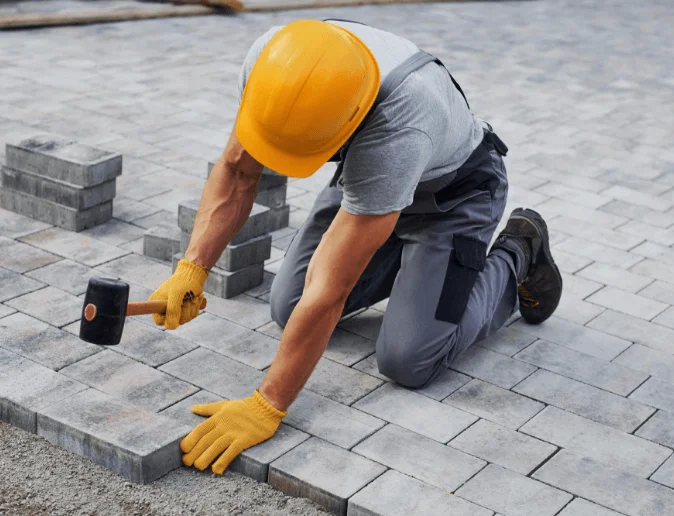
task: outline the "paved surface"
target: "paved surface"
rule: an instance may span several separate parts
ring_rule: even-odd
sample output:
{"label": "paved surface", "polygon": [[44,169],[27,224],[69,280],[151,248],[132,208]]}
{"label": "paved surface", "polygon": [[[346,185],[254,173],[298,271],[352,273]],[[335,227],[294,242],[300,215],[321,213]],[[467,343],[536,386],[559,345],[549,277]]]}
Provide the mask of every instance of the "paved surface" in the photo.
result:
{"label": "paved surface", "polygon": [[[276,437],[240,459],[235,468],[294,495],[308,496],[335,511],[353,514],[580,515],[660,516],[674,513],[674,153],[669,144],[674,128],[674,49],[668,41],[674,10],[667,1],[545,1],[537,2],[415,5],[160,21],[4,34],[0,41],[0,140],[13,141],[44,131],[58,132],[125,155],[114,206],[115,223],[76,235],[0,211],[0,332],[0,393],[12,402],[0,406],[2,416],[71,450],[89,435],[100,461],[144,482],[176,464],[175,442],[196,422],[187,409],[196,401],[248,395],[273,358],[280,331],[269,320],[265,286],[229,301],[212,298],[206,314],[174,333],[160,332],[145,318],[128,322],[123,345],[104,350],[73,338],[88,275],[105,273],[129,280],[140,300],[169,275],[170,266],[140,256],[143,228],[175,218],[178,201],[200,195],[208,161],[218,156],[236,112],[235,75],[250,43],[270,25],[301,17],[346,16],[398,31],[445,60],[463,86],[476,113],[490,121],[511,149],[509,210],[522,204],[542,211],[552,229],[555,255],[564,273],[565,294],[557,314],[545,324],[532,328],[516,318],[496,336],[472,348],[432,386],[416,393],[395,386],[377,374],[372,353],[385,302],[341,324],[315,374]],[[313,178],[290,183],[291,225],[296,229],[331,172],[327,168]],[[276,250],[266,267],[270,274],[277,270],[293,230],[274,234]]]}

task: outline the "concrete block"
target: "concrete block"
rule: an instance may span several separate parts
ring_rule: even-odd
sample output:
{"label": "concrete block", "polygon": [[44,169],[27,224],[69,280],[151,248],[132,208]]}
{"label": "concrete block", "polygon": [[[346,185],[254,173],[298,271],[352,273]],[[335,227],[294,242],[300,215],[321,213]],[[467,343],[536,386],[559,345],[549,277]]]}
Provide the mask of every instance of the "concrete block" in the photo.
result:
{"label": "concrete block", "polygon": [[39,135],[14,144],[6,144],[6,156],[7,166],[17,170],[30,172],[54,179],[84,187],[88,187],[112,180],[122,174],[122,155],[93,147],[77,143],[71,140],[52,135]]}
{"label": "concrete block", "polygon": [[180,239],[181,231],[177,226],[167,223],[153,226],[153,227],[145,231],[143,238],[143,254],[148,257],[164,261],[170,262],[174,254],[180,252]]}
{"label": "concrete block", "polygon": [[274,209],[280,209],[285,205],[287,190],[287,185],[283,183],[283,185],[262,190],[258,190],[258,193],[255,199],[255,203]]}
{"label": "concrete block", "polygon": [[[640,256],[646,257],[659,262],[674,263],[674,250],[670,247],[658,244],[650,241],[647,241],[631,250],[630,252]],[[672,212],[672,216],[674,216],[674,212]]]}
{"label": "concrete block", "polygon": [[290,215],[290,205],[285,205],[278,208],[270,209],[270,221],[269,228],[270,232],[276,231],[284,228],[289,227]]}
{"label": "concrete block", "polygon": [[273,337],[275,335],[270,335],[260,330],[268,324],[271,320],[270,308],[268,303],[252,297],[247,293],[231,299],[225,299],[207,294],[204,296],[208,299],[208,304],[205,311],[209,313],[228,320],[240,326],[243,326],[249,329],[255,329],[260,333]]}
{"label": "concrete block", "polygon": [[496,465],[490,464],[456,492],[457,495],[467,499],[479,505],[507,515],[530,516],[552,516],[557,514],[573,497],[569,494]]}
{"label": "concrete block", "polygon": [[25,216],[14,213],[11,211],[0,208],[0,236],[16,239],[41,230],[51,227],[51,225],[43,222],[37,221]]}
{"label": "concrete block", "polygon": [[605,334],[613,335],[618,335],[624,339],[628,339],[638,344],[670,354],[674,354],[674,329],[667,328],[641,319],[609,310],[607,310],[587,325],[598,331]]}
{"label": "concrete block", "polygon": [[[134,225],[116,219],[112,219],[104,223],[84,231],[83,234],[92,237],[98,241],[107,243],[114,246],[127,247],[131,244],[142,239],[144,231],[140,228]],[[142,251],[136,254],[142,254]]]}
{"label": "concrete block", "polygon": [[674,329],[674,307],[670,307],[659,315],[659,316],[653,319],[653,322]]}
{"label": "concrete block", "polygon": [[576,498],[568,505],[564,509],[558,516],[620,516],[618,513],[595,504],[581,498]]}
{"label": "concrete block", "polygon": [[558,447],[482,419],[449,442],[449,446],[526,476],[555,452]]}
{"label": "concrete block", "polygon": [[504,388],[509,389],[534,372],[537,368],[476,345],[470,347],[466,350],[450,364],[451,368],[460,372]]}
{"label": "concrete block", "polygon": [[575,454],[593,459],[616,468],[647,478],[668,458],[672,451],[662,446],[556,408],[549,406],[521,428],[520,431],[559,446]]}
{"label": "concrete block", "polygon": [[17,273],[0,267],[0,302],[2,302],[42,288],[46,285],[40,282]]}
{"label": "concrete block", "polygon": [[204,313],[187,325],[181,326],[172,333],[177,336],[245,364],[251,367],[262,370],[270,366],[278,350],[279,341],[267,336],[225,320],[209,313]]}
{"label": "concrete block", "polygon": [[647,320],[651,320],[666,309],[669,305],[634,294],[628,293],[612,287],[606,287],[587,298],[588,302],[592,303],[643,319]]}
{"label": "concrete block", "polygon": [[392,383],[387,383],[366,397],[354,404],[355,408],[440,442],[445,443],[476,421],[476,417],[460,410],[440,403]]}
{"label": "concrete block", "polygon": [[533,477],[554,486],[601,505],[630,516],[662,516],[669,508],[674,507],[674,491],[668,488],[637,476],[605,465],[586,457],[581,457],[565,450],[561,451],[534,473]]}
{"label": "concrete block", "polygon": [[474,379],[444,400],[443,403],[451,405],[460,409],[508,428],[515,430],[544,408],[543,404],[515,393],[481,381]]}
{"label": "concrete block", "polygon": [[6,301],[7,305],[54,326],[60,327],[68,324],[80,319],[82,314],[83,304],[82,300],[73,295],[50,286],[43,289]]}
{"label": "concrete block", "polygon": [[[234,245],[243,243],[249,240],[263,235],[270,232],[270,209],[264,206],[254,203],[251,212],[248,218],[241,229],[229,243]],[[200,201],[199,199],[180,202],[178,209],[178,225],[181,230],[185,232],[191,233],[193,227]]]}
{"label": "concrete block", "polygon": [[567,295],[562,297],[558,306],[555,312],[555,316],[564,320],[580,325],[585,325],[590,321],[606,310],[605,308],[597,305],[586,302],[577,297],[571,295]]}
{"label": "concrete block", "polygon": [[662,260],[656,260],[647,258],[635,265],[632,271],[636,273],[667,282],[671,282],[672,275],[674,274],[674,263]]}
{"label": "concrete block", "polygon": [[[262,176],[259,183],[258,190],[260,191],[285,185],[288,181],[288,177],[280,174],[278,174],[265,167],[263,170]],[[214,162],[208,162],[207,171],[207,178],[210,174],[214,165]]]}
{"label": "concrete block", "polygon": [[553,372],[623,396],[626,396],[647,379],[649,375],[618,364],[601,360],[580,352],[541,340],[539,340],[518,354],[514,358]]}
{"label": "concrete block", "polygon": [[502,354],[508,356],[512,356],[528,346],[536,340],[536,337],[526,333],[517,330],[507,326],[504,326],[491,336],[486,339],[478,342],[480,346]]}
{"label": "concrete block", "polygon": [[123,249],[106,244],[87,236],[66,231],[59,228],[52,228],[23,237],[21,241],[82,264],[93,267],[130,253]]}
{"label": "concrete block", "polygon": [[613,266],[600,263],[593,263],[579,272],[579,276],[611,286],[630,293],[636,293],[648,285],[653,281],[651,278],[630,272],[618,267]]}
{"label": "concrete block", "polygon": [[[219,297],[228,299],[234,297],[262,284],[264,277],[264,263],[260,263],[232,272],[226,271],[217,267],[212,268],[204,286],[204,291]],[[179,261],[183,256],[181,252],[173,256],[173,270],[175,270]]]}
{"label": "concrete block", "polygon": [[558,182],[549,182],[536,189],[537,193],[567,201],[572,204],[577,204],[584,208],[596,209],[612,200],[604,196],[593,193],[584,189],[573,188]]}
{"label": "concrete block", "polygon": [[[260,482],[267,482],[269,464],[309,438],[309,435],[282,423],[272,438],[242,452],[231,464],[228,470],[241,473]],[[166,409],[160,413],[193,428],[207,419],[191,412],[191,406],[198,404],[203,404],[221,401],[224,398],[203,390]]]}
{"label": "concrete block", "polygon": [[101,276],[100,272],[67,259],[61,259],[61,260],[46,266],[26,272],[26,275],[34,279],[62,290],[76,296],[85,293],[90,278]]}
{"label": "concrete block", "polygon": [[6,349],[53,370],[59,370],[66,366],[76,362],[101,351],[101,347],[85,342],[70,333],[60,330],[23,313],[15,313],[2,319],[0,323],[0,346]]}
{"label": "concrete block", "polygon": [[650,478],[654,481],[674,489],[674,458],[670,457]]}
{"label": "concrete block", "polygon": [[627,251],[643,242],[646,236],[640,236],[628,235],[612,230],[586,223],[580,223],[576,219],[566,216],[560,216],[552,220],[549,226],[552,232],[559,232],[589,240],[623,251]]}
{"label": "concrete block", "polygon": [[183,231],[185,230],[180,230],[179,251],[184,254],[184,253],[187,249],[188,248],[191,236],[191,232]]}
{"label": "concrete block", "polygon": [[308,498],[336,514],[346,515],[348,498],[356,493],[386,471],[385,467],[353,453],[316,438],[312,437],[272,463],[269,469],[269,482],[271,486],[284,492],[289,495]]}
{"label": "concrete block", "polygon": [[376,310],[368,309],[361,313],[342,322],[340,322],[338,326],[345,330],[373,341],[377,340],[383,319],[384,314]]}
{"label": "concrete block", "polygon": [[325,358],[321,358],[305,385],[306,388],[322,396],[346,405],[350,405],[371,392],[381,385],[383,381],[374,377]]}
{"label": "concrete block", "polygon": [[630,395],[629,399],[639,401],[647,405],[661,409],[670,412],[674,412],[674,384],[662,381],[658,379],[651,377]]}
{"label": "concrete block", "polygon": [[635,435],[674,449],[674,414],[660,410],[634,433]]}
{"label": "concrete block", "polygon": [[397,426],[389,424],[352,449],[352,451],[395,470],[420,480],[428,484],[450,492],[454,491],[485,466],[486,462],[428,438]]}
{"label": "concrete block", "polygon": [[612,427],[627,433],[631,433],[655,412],[655,410],[631,399],[627,399],[589,385],[543,370],[539,370],[514,388],[514,391],[589,419]]}
{"label": "concrete block", "polygon": [[652,210],[664,212],[671,208],[672,204],[671,202],[662,197],[652,195],[618,185],[615,185],[602,192],[603,195],[617,200],[621,200],[631,204],[648,208]]}
{"label": "concrete block", "polygon": [[138,285],[142,286],[153,291],[171,276],[172,270],[170,266],[147,257],[134,254],[128,254],[128,255],[115,259],[97,267],[96,270],[103,275],[108,275],[121,278],[126,281]]}
{"label": "concrete block", "polygon": [[38,416],[37,433],[53,444],[96,462],[134,482],[148,483],[181,466],[181,453],[178,443],[192,428],[146,409],[124,403],[114,397],[92,389],[88,389],[41,410]]}
{"label": "concrete block", "polygon": [[492,516],[494,512],[471,503],[457,496],[448,496],[446,491],[436,488],[393,470],[389,470],[350,498],[348,502],[348,516],[370,516],[374,515],[405,516],[416,514],[427,516]]}
{"label": "concrete block", "polygon": [[588,238],[571,237],[559,243],[554,248],[601,263],[606,264],[625,269],[629,268],[641,260],[642,258],[634,253],[614,248]]}
{"label": "concrete block", "polygon": [[0,266],[18,273],[24,273],[31,270],[36,269],[57,261],[61,258],[52,254],[9,238],[0,236]]}
{"label": "concrete block", "polygon": [[[130,223],[134,223],[139,219],[143,219],[158,212],[162,211],[163,205],[157,201],[159,207],[143,202],[139,202],[125,197],[117,196],[114,202],[113,214],[114,218]],[[155,200],[154,196],[151,200]]]}
{"label": "concrete block", "polygon": [[112,200],[83,210],[77,210],[59,205],[49,201],[18,192],[0,188],[0,207],[71,231],[79,232],[105,222],[111,219],[113,210]]}
{"label": "concrete block", "polygon": [[158,411],[198,391],[196,387],[133,360],[111,350],[105,350],[97,354],[62,369],[61,373],[103,392],[116,397],[125,402],[145,408],[149,410]]}
{"label": "concrete block", "polygon": [[0,347],[0,420],[18,427],[32,433],[36,433],[36,412],[86,389],[86,386],[63,375]]}
{"label": "concrete block", "polygon": [[580,352],[608,361],[612,360],[630,346],[631,342],[619,336],[611,336],[601,331],[597,331],[587,327],[567,321],[554,316],[539,325],[530,325],[519,319],[511,327],[517,330]]}
{"label": "concrete block", "polygon": [[83,210],[113,200],[116,194],[116,183],[114,179],[97,185],[86,188],[64,182],[42,177],[36,174],[16,170],[6,167],[2,167],[2,184],[4,188],[26,194],[77,210]]}
{"label": "concrete block", "polygon": [[226,247],[223,253],[216,263],[216,267],[232,272],[240,270],[252,265],[264,263],[271,255],[272,240],[270,235],[263,235],[238,244],[231,244]]}

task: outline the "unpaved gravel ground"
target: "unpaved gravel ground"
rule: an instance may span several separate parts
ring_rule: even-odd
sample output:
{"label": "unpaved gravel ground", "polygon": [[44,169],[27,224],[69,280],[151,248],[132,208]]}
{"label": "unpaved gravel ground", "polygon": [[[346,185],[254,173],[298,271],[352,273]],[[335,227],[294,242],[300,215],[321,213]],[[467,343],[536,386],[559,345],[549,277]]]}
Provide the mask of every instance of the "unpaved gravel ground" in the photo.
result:
{"label": "unpaved gravel ground", "polygon": [[139,485],[126,482],[123,478],[88,460],[51,445],[46,440],[0,422],[0,514],[28,516],[35,515],[139,515],[261,515],[278,516],[290,514],[304,516],[324,516],[329,514],[307,500],[288,497],[266,485],[235,473],[230,473],[220,476],[185,468],[174,471],[149,485]]}

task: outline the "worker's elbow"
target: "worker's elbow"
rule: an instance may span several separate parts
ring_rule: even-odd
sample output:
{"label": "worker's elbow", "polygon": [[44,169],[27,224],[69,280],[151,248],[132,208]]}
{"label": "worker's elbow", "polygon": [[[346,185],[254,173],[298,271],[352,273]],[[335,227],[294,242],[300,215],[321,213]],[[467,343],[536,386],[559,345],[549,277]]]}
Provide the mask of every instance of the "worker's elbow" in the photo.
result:
{"label": "worker's elbow", "polygon": [[340,286],[334,282],[328,283],[314,280],[312,281],[307,281],[304,292],[302,296],[302,300],[307,306],[311,306],[311,309],[324,314],[334,314],[338,317],[342,314],[343,308],[350,293],[350,289],[345,284]]}

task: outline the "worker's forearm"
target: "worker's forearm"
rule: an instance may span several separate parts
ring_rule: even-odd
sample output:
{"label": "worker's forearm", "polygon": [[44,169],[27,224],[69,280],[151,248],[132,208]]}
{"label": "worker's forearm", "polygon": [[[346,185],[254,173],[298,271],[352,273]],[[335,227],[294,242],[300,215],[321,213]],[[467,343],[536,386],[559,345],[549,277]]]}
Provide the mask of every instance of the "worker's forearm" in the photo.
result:
{"label": "worker's forearm", "polygon": [[259,174],[240,174],[233,165],[226,163],[222,157],[214,166],[203,191],[189,245],[185,253],[185,259],[203,266],[209,269],[214,266],[227,245],[243,226],[249,215],[256,196],[259,179]]}
{"label": "worker's forearm", "polygon": [[276,358],[269,369],[260,389],[261,394],[273,405],[280,410],[286,410],[294,401],[309,378],[323,353],[334,330],[342,314],[344,303],[339,301],[331,302],[320,301],[306,291],[303,297],[296,306],[284,330]]}

